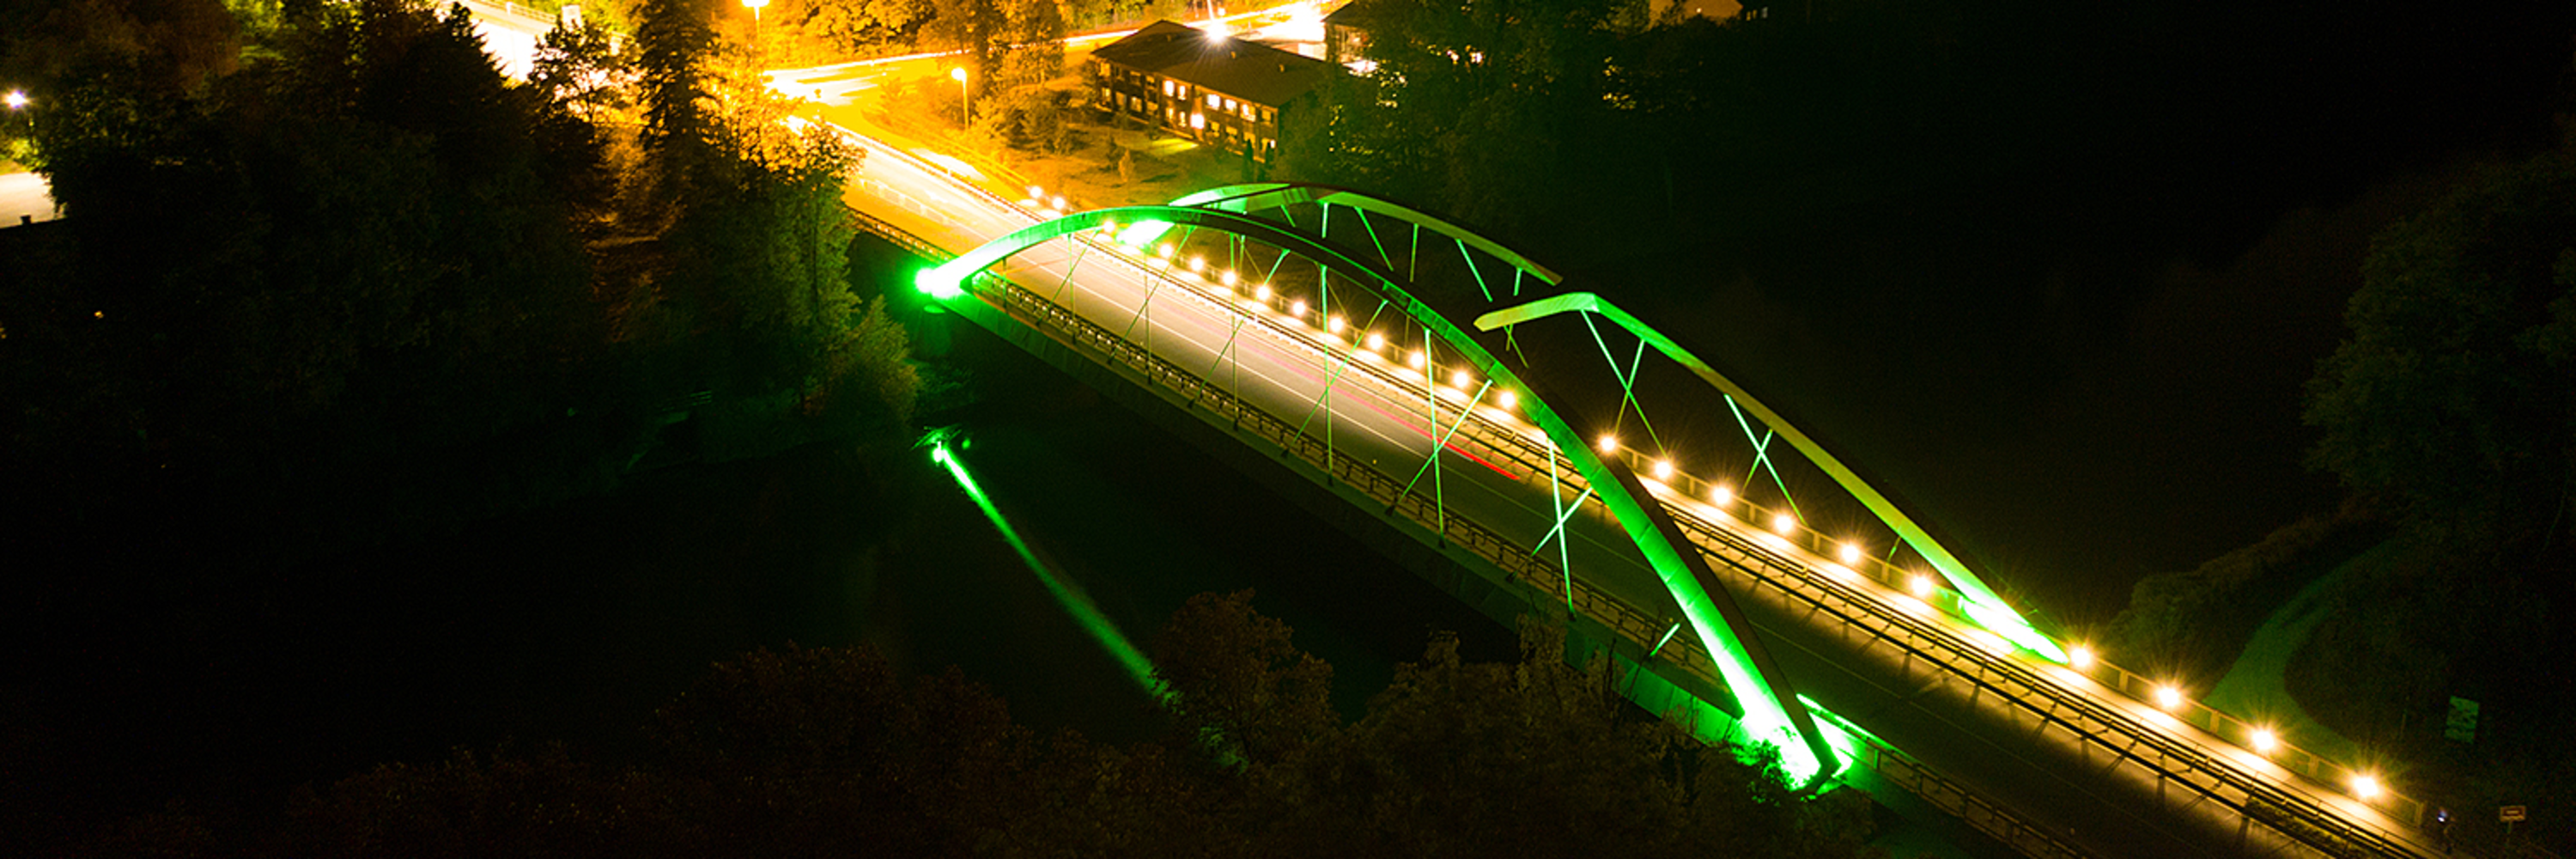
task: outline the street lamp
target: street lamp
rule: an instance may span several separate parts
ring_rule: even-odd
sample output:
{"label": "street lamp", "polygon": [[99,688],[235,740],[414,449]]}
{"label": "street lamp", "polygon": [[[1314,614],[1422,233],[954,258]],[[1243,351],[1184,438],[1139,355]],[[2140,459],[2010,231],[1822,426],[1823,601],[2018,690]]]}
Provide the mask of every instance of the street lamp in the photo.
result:
{"label": "street lamp", "polygon": [[968,71],[961,65],[951,69],[949,76],[960,84],[961,92],[961,128],[971,124],[971,108],[968,92]]}
{"label": "street lamp", "polygon": [[6,107],[12,111],[22,109],[31,103],[31,99],[21,90],[12,89],[3,96],[0,96],[0,103],[5,103]]}
{"label": "street lamp", "polygon": [[768,4],[769,0],[741,0],[742,5],[752,10],[755,16],[755,25],[753,35],[753,45],[755,61],[759,59],[761,54],[760,31],[761,10]]}

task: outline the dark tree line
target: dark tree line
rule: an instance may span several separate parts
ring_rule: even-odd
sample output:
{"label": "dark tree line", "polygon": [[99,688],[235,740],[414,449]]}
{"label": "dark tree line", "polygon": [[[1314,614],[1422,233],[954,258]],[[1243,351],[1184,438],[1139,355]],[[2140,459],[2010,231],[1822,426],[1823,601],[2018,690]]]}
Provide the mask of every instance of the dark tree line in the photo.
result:
{"label": "dark tree line", "polygon": [[[551,33],[532,84],[504,80],[459,8],[438,11],[403,0],[300,3],[137,13],[134,21],[195,24],[104,29],[69,3],[38,19],[75,43],[34,50],[13,42],[7,65],[37,80],[32,146],[66,218],[16,237],[32,262],[0,273],[0,383],[8,392],[6,471],[15,484],[53,487],[41,505],[74,516],[143,498],[274,491],[289,520],[352,523],[363,533],[515,509],[608,486],[688,407],[730,429],[699,438],[732,453],[908,422],[913,377],[901,328],[850,289],[843,255],[853,233],[840,212],[840,178],[852,157],[826,136],[794,132],[709,26],[713,3],[658,3],[639,9],[643,37],[621,55],[599,28]],[[218,38],[231,54],[160,43]]]}
{"label": "dark tree line", "polygon": [[[2087,313],[2115,312],[2139,287],[2134,270],[2175,257],[2222,258],[2251,242],[2281,208],[2331,199],[2386,171],[2426,165],[2459,146],[2539,139],[2576,15],[2503,3],[2453,8],[2433,30],[2412,25],[2400,5],[2371,3],[2321,14],[2291,2],[2256,2],[2228,9],[2124,10],[2016,0],[1831,0],[1747,4],[1747,20],[1648,20],[1647,4],[1605,0],[1356,0],[1373,70],[1324,88],[1312,110],[1288,112],[1281,147],[1285,174],[1373,190],[1440,209],[1600,285],[1703,284],[1748,276],[1782,299],[1871,304],[1967,324],[2025,303],[2051,270],[2102,283],[2070,297]],[[1689,300],[1689,287],[1637,288],[1636,302]],[[1946,282],[1962,271],[1990,274],[1975,295]]]}
{"label": "dark tree line", "polygon": [[1669,727],[1621,709],[1601,673],[1567,666],[1558,633],[1530,626],[1519,663],[1466,664],[1451,637],[1434,637],[1422,661],[1404,666],[1360,720],[1346,721],[1327,704],[1332,667],[1295,648],[1286,625],[1251,611],[1247,594],[1197,597],[1172,618],[1151,649],[1174,698],[1161,736],[1127,747],[1094,742],[1070,731],[1043,737],[1016,722],[1000,699],[954,672],[908,679],[867,649],[766,649],[720,665],[646,724],[647,751],[636,762],[583,761],[560,751],[463,753],[429,764],[392,764],[298,794],[274,832],[219,832],[182,813],[136,816],[92,839],[93,848],[177,856],[258,855],[328,857],[505,855],[650,856],[1597,856],[1606,849],[1646,856],[1856,857],[1868,854],[1869,804],[1849,790],[1818,794],[1789,789],[1767,757],[1699,746]]}
{"label": "dark tree line", "polygon": [[[2576,759],[2563,741],[2576,711],[2576,680],[2563,667],[2576,657],[2576,640],[2564,632],[2576,618],[2576,432],[2576,136],[2553,151],[2481,173],[2429,208],[2380,233],[2363,268],[2364,282],[2344,316],[2350,334],[2312,379],[2305,417],[2322,435],[2310,459],[2397,527],[2383,559],[2336,594],[2334,612],[2291,663],[2290,687],[2306,706],[2348,735],[2435,765],[2424,774],[2449,796],[2476,804],[2532,804],[2563,823]],[[2476,737],[2467,743],[2444,737],[2451,697],[2481,703]],[[2568,829],[2545,822],[2534,830],[2568,845]]]}

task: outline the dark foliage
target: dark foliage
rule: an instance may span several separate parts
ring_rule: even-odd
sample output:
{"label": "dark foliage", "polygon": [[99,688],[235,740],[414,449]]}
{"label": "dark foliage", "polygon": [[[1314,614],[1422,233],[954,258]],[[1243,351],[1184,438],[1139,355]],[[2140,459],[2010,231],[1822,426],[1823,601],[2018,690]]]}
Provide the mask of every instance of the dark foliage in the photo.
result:
{"label": "dark foliage", "polygon": [[[1405,666],[1361,722],[1344,724],[1318,701],[1331,669],[1289,645],[1286,626],[1252,612],[1244,594],[1195,598],[1157,641],[1175,691],[1210,708],[1180,707],[1171,739],[1119,749],[1067,732],[1041,742],[1012,720],[999,699],[954,673],[906,679],[868,650],[766,649],[717,666],[695,687],[654,716],[655,751],[630,766],[583,762],[559,749],[455,755],[427,766],[392,764],[296,796],[278,832],[254,836],[213,832],[184,810],[136,817],[99,834],[92,848],[211,857],[254,844],[263,855],[324,857],[769,855],[774,856],[1592,856],[1608,845],[1650,856],[1856,857],[1866,854],[1867,804],[1849,790],[1818,795],[1789,790],[1775,771],[1730,749],[1701,748],[1668,728],[1620,710],[1600,674],[1567,667],[1560,635],[1532,626],[1517,664],[1464,664],[1451,637],[1435,637],[1422,663]],[[1219,749],[1205,740],[1215,734],[1264,737]],[[1244,707],[1261,699],[1283,704],[1286,716]]]}

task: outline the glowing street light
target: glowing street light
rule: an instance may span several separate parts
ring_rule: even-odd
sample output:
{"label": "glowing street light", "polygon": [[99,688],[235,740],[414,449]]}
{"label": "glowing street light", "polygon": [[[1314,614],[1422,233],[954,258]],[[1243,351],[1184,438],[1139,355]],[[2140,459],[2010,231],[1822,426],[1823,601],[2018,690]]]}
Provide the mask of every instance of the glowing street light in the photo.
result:
{"label": "glowing street light", "polygon": [[1909,577],[1909,589],[1914,596],[1919,599],[1927,600],[1931,597],[1934,590],[1933,582],[1929,576],[1920,574]]}
{"label": "glowing street light", "polygon": [[971,125],[971,103],[969,99],[968,88],[969,73],[965,67],[959,66],[951,69],[949,76],[959,83],[961,91],[961,128],[967,125]]}
{"label": "glowing street light", "polygon": [[1618,449],[1619,443],[1615,435],[1606,433],[1601,435],[1597,441],[1597,446],[1601,453],[1606,455],[1615,453]]}
{"label": "glowing street light", "polygon": [[1721,482],[1711,490],[1711,502],[1715,505],[1722,507],[1731,504],[1734,494],[1732,487]]}
{"label": "glowing street light", "polygon": [[2256,728],[2249,734],[2249,741],[2252,749],[2258,753],[2268,755],[2278,747],[2279,741],[2275,732],[2267,728]]}
{"label": "glowing street light", "polygon": [[2157,706],[2162,709],[2170,711],[2181,707],[2184,703],[2184,697],[2182,691],[2174,685],[2167,684],[2158,686],[2154,691],[2153,697]]}
{"label": "glowing street light", "polygon": [[1453,372],[1450,382],[1451,387],[1463,390],[1468,386],[1471,380],[1470,374],[1462,369]]}
{"label": "glowing street light", "polygon": [[1370,351],[1374,352],[1382,349],[1385,343],[1385,339],[1382,333],[1374,332],[1370,332],[1367,336],[1366,341],[1367,347]]}
{"label": "glowing street light", "polygon": [[1668,459],[1657,460],[1653,465],[1652,472],[1657,480],[1669,480],[1674,472],[1673,463]]}
{"label": "glowing street light", "polygon": [[1783,512],[1775,515],[1771,528],[1776,534],[1784,537],[1790,535],[1796,524],[1795,518],[1791,513]]}
{"label": "glowing street light", "polygon": [[1860,561],[1862,554],[1861,550],[1857,544],[1846,542],[1840,546],[1838,556],[1842,563],[1848,565],[1856,564]]}
{"label": "glowing street light", "polygon": [[1423,351],[1419,350],[1413,350],[1408,357],[1408,363],[1410,367],[1418,369],[1425,366],[1425,355]]}
{"label": "glowing street light", "polygon": [[2376,776],[2367,773],[2354,775],[2350,783],[2353,794],[2358,798],[2366,802],[2377,799],[2382,791],[2382,785]]}
{"label": "glowing street light", "polygon": [[0,103],[4,103],[9,110],[21,110],[33,102],[22,90],[12,89],[0,98]]}
{"label": "glowing street light", "polygon": [[1500,409],[1507,411],[1512,410],[1517,406],[1517,395],[1508,389],[1497,393],[1496,404]]}
{"label": "glowing street light", "polygon": [[2077,644],[2068,648],[2068,655],[2069,665],[2078,670],[2088,670],[2093,667],[2096,657],[2096,653],[2092,647],[2082,644]]}

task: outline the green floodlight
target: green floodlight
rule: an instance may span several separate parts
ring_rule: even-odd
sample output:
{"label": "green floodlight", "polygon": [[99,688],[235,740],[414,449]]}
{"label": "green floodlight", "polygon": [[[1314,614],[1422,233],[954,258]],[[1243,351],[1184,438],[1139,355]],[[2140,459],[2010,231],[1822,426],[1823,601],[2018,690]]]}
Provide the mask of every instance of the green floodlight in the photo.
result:
{"label": "green floodlight", "polygon": [[935,300],[948,301],[965,295],[961,277],[946,271],[947,266],[943,265],[921,270],[916,275],[914,280],[917,290]]}
{"label": "green floodlight", "polygon": [[1040,558],[973,477],[952,445],[961,450],[968,440],[953,426],[931,430],[916,446],[929,446],[931,460],[944,468],[996,529],[999,535],[1082,630],[1106,651],[1147,695],[1158,702],[1168,702],[1171,692],[1156,675],[1149,659],[1083,591]]}
{"label": "green floodlight", "polygon": [[[1523,412],[1560,448],[1572,452],[1577,471],[1592,484],[1679,606],[1743,713],[1735,720],[1746,742],[1777,745],[1783,769],[1801,784],[1842,761],[1811,724],[1806,708],[1795,703],[1787,677],[1754,636],[1750,621],[1698,553],[1682,550],[1688,539],[1660,506],[1641,502],[1648,490],[1635,474],[1591,454],[1584,438],[1532,392],[1520,399]],[[1068,215],[1017,230],[964,253],[935,270],[939,277],[960,281],[1024,249],[1109,222],[1132,225],[1150,220],[1221,231],[1264,242],[1313,259],[1332,270],[1363,277],[1433,336],[1451,345],[1497,386],[1527,393],[1535,391],[1466,333],[1407,293],[1390,271],[1325,242],[1260,219],[1218,209],[1151,205],[1096,210]]]}

